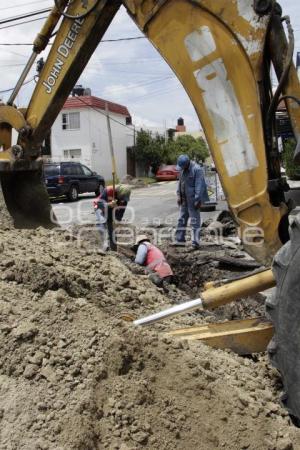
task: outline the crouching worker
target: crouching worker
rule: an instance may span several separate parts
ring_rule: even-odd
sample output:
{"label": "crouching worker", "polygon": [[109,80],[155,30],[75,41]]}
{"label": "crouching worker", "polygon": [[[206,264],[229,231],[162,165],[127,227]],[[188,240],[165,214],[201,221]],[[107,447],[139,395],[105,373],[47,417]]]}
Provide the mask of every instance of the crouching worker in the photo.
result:
{"label": "crouching worker", "polygon": [[172,270],[170,266],[167,262],[164,255],[161,250],[154,245],[150,243],[149,238],[145,235],[137,236],[136,242],[134,246],[134,250],[136,251],[135,263],[146,267],[146,271],[149,273],[149,277],[152,282],[158,286],[163,288],[165,284],[172,283],[173,278],[173,274]]}
{"label": "crouching worker", "polygon": [[112,250],[117,250],[117,245],[113,230],[114,221],[120,222],[124,215],[128,203],[130,199],[131,189],[128,185],[117,185],[114,192],[113,186],[107,186],[94,201],[94,210],[96,215],[97,227],[101,235],[103,242],[103,248],[106,250],[110,248]]}

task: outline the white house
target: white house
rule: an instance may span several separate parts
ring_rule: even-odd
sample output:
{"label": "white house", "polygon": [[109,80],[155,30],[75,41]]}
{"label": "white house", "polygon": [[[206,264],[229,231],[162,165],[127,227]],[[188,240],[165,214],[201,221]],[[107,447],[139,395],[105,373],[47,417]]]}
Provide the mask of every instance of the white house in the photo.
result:
{"label": "white house", "polygon": [[131,124],[131,117],[128,109],[124,106],[104,100],[100,98],[89,95],[82,95],[84,96],[69,97],[65,103],[59,115],[53,125],[51,133],[51,156],[52,160],[72,160],[79,161],[98,173],[102,175],[106,179],[112,179],[112,165],[110,153],[108,129],[105,109],[107,103],[109,112],[112,134],[113,144],[117,166],[117,174],[119,178],[123,177],[129,172],[127,166],[130,162],[127,156],[127,148],[134,145],[134,128]]}

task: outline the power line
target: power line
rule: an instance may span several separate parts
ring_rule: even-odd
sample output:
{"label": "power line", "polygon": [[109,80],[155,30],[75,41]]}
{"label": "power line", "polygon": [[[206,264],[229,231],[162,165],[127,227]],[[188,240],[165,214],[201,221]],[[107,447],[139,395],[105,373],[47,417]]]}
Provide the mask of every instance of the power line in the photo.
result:
{"label": "power line", "polygon": [[[131,71],[119,70],[118,69],[117,74],[140,75],[151,77],[166,76],[170,75],[165,71],[163,73],[162,71],[156,72],[151,69],[151,71],[145,72],[147,71],[140,72],[142,71],[138,71],[132,70]],[[85,71],[96,72],[97,70],[97,77],[103,76],[106,77],[108,72],[109,73],[116,73],[115,69],[111,68],[107,68],[106,66],[100,67],[96,65],[90,64],[85,68],[84,73]],[[98,71],[102,69],[105,69],[102,73]]]}
{"label": "power line", "polygon": [[0,46],[31,46],[34,44],[30,43],[0,43]]}
{"label": "power line", "polygon": [[[10,53],[8,54],[16,55],[16,56],[24,58],[27,62],[28,58],[28,55],[26,55],[16,52],[13,50],[4,49],[3,52]],[[11,62],[11,60],[8,61]]]}
{"label": "power line", "polygon": [[19,20],[26,19],[26,18],[35,16],[41,14],[46,13],[51,11],[51,8],[43,8],[45,9],[38,10],[28,13],[3,19],[4,20],[0,20],[0,25],[8,23]]}
{"label": "power line", "polygon": [[162,81],[164,81],[168,79],[172,79],[175,78],[175,75],[168,75],[168,76],[145,82],[141,83],[133,84],[129,86],[124,86],[113,89],[111,91],[114,95],[114,93],[130,89],[133,89],[141,87],[147,86],[154,83],[158,83]]}
{"label": "power line", "polygon": [[4,67],[19,67],[21,66],[23,67],[27,64],[1,64],[1,68]]}
{"label": "power line", "polygon": [[23,2],[23,4],[19,4],[15,5],[2,8],[0,8],[0,11],[2,11],[10,9],[14,9],[18,7],[23,8],[21,7],[28,6],[34,4],[41,3],[46,1],[50,1],[48,0],[35,0],[37,1],[32,1],[24,4]]}
{"label": "power line", "polygon": [[156,58],[142,59],[136,58],[135,60],[121,61],[115,62],[111,62],[104,59],[105,60],[98,59],[98,62],[102,63],[100,64],[113,65],[126,65],[131,64],[129,65],[138,64],[148,64],[149,61],[151,61],[151,63],[156,62],[163,62],[165,61],[161,58]]}
{"label": "power line", "polygon": [[[128,37],[113,39],[105,39],[100,42],[100,44],[103,43],[111,42],[130,41],[135,40],[146,39],[146,37],[144,36],[138,36],[136,37]],[[31,46],[34,44],[30,43],[0,43],[0,46]],[[47,44],[50,45],[52,45],[52,43]]]}
{"label": "power line", "polygon": [[108,42],[112,42],[129,41],[134,40],[147,39],[147,37],[145,36],[138,36],[136,37],[121,38],[111,39],[106,39],[101,41],[100,44],[103,42],[103,43]]}
{"label": "power line", "polygon": [[[160,90],[156,91],[153,94],[155,95],[149,94],[137,97],[133,100],[135,100],[146,97],[152,97],[156,95],[161,95],[168,94],[175,90],[179,87],[179,83],[177,86],[174,86],[170,89],[166,89],[161,92]],[[105,113],[98,109],[90,105],[82,99],[83,98],[79,96],[75,98],[79,100],[83,103],[90,108],[103,115],[106,116],[106,113]],[[111,120],[131,130],[132,132],[132,128],[129,126],[122,123],[115,119],[110,116],[110,120]]]}
{"label": "power line", "polygon": [[29,20],[27,21],[20,22],[16,24],[13,24],[2,27],[0,27],[0,31],[1,30],[14,27],[25,24],[37,21],[42,20],[47,18],[47,16],[45,16],[38,18]]}
{"label": "power line", "polygon": [[[14,90],[14,88],[9,88],[11,89],[8,89],[0,91],[0,94],[6,93],[10,92]],[[34,76],[33,78],[25,82],[24,82],[22,86],[26,85],[32,82],[33,80],[34,82]]]}
{"label": "power line", "polygon": [[[90,108],[103,115],[106,117],[107,116],[106,113],[105,113],[98,109],[90,105],[86,102],[79,96],[78,96],[75,98],[79,100],[83,103]],[[122,123],[115,119],[110,116],[109,117],[110,120],[115,122],[122,126],[127,128],[133,131],[133,124],[131,127]],[[112,102],[107,102],[108,104]]]}
{"label": "power line", "polygon": [[145,99],[147,98],[151,100],[154,97],[158,95],[160,96],[163,95],[168,94],[176,90],[180,87],[180,83],[176,84],[178,85],[172,87],[166,88],[160,88],[155,91],[152,91],[151,94],[145,94],[140,96],[134,97],[129,101],[134,102],[141,100],[141,99]]}

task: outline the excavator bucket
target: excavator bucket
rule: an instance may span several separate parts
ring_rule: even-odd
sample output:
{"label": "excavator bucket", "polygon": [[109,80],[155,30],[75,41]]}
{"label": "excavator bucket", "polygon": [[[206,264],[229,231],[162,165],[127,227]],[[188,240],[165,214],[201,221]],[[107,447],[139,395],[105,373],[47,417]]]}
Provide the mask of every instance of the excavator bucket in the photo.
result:
{"label": "excavator bucket", "polygon": [[3,195],[8,211],[12,217],[15,228],[35,228],[41,226],[49,228],[55,226],[55,217],[52,211],[47,191],[43,181],[42,170],[40,169],[34,171],[18,170],[7,172],[2,172],[0,176]]}
{"label": "excavator bucket", "polygon": [[12,130],[14,129],[21,135],[27,131],[27,124],[22,110],[18,110],[14,107],[0,104],[0,145],[2,149],[0,152],[0,178],[3,196],[8,211],[12,217],[15,228],[35,228],[39,226],[43,226],[49,228],[55,226],[55,218],[52,212],[48,194],[43,179],[42,160],[29,157],[24,158],[22,146],[16,145],[12,145]]}
{"label": "excavator bucket", "polygon": [[248,355],[254,353],[265,352],[274,332],[272,324],[263,318],[250,318],[252,319],[236,320],[220,323],[211,323],[195,327],[184,328],[171,331],[168,335],[184,340],[200,340],[211,347],[219,349],[230,349],[234,352],[240,355]]}

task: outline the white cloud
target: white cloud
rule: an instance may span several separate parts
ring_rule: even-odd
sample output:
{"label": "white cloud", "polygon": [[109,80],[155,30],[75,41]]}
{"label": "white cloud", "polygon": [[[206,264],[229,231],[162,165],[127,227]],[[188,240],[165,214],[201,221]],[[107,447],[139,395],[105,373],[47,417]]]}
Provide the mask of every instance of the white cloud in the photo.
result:
{"label": "white cloud", "polygon": [[147,94],[147,90],[146,88],[141,86],[137,86],[131,83],[127,83],[129,84],[118,84],[106,86],[103,91],[103,96],[109,99],[110,98],[114,100],[115,101],[121,101],[121,99],[128,99],[133,89],[137,95],[145,95]]}
{"label": "white cloud", "polygon": [[149,118],[139,116],[135,114],[132,115],[133,122],[138,130],[140,128],[151,130],[154,131],[163,132],[164,128],[163,124],[147,119]]}

